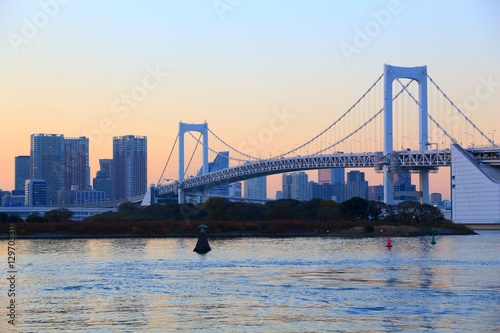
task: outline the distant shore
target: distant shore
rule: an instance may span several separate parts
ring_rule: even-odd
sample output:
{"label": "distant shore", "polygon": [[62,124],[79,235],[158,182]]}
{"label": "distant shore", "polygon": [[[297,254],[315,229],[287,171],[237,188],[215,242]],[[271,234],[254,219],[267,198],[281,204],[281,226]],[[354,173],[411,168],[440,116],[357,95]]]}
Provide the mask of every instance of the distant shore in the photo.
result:
{"label": "distant shore", "polygon": [[[403,226],[379,226],[383,229],[377,232],[362,232],[360,228],[353,228],[339,232],[282,232],[272,233],[250,232],[236,232],[208,233],[207,236],[212,239],[235,238],[305,238],[309,237],[340,238],[384,238],[390,233],[391,237],[410,237],[429,236],[433,234],[437,236],[472,235],[478,234],[472,230],[463,229],[463,230],[445,228],[430,230],[415,230],[415,227],[402,225]],[[82,234],[59,232],[53,233],[41,232],[43,233],[20,234],[16,234],[15,239],[111,239],[134,238],[198,238],[198,233],[143,233],[91,234],[80,233]],[[9,238],[9,234],[0,233],[0,240],[5,240]]]}
{"label": "distant shore", "polygon": [[375,237],[385,237],[388,233],[396,237],[401,236],[410,237],[428,235],[460,235],[475,234],[472,229],[445,219],[441,211],[433,206],[413,201],[404,201],[395,205],[354,197],[346,201],[340,202],[324,199],[314,199],[307,201],[288,199],[277,200],[262,204],[232,202],[225,198],[210,198],[202,204],[180,204],[172,203],[140,207],[128,202],[120,205],[117,212],[109,212],[96,215],[79,222],[71,221],[72,213],[68,210],[63,208],[50,211],[43,216],[27,216],[26,221],[14,216],[0,216],[0,238],[6,238],[13,227],[17,238],[45,239],[52,238],[62,239],[77,238],[162,238],[197,237],[199,224],[204,224],[208,226],[207,234],[212,238],[263,237],[342,237],[346,238]]}

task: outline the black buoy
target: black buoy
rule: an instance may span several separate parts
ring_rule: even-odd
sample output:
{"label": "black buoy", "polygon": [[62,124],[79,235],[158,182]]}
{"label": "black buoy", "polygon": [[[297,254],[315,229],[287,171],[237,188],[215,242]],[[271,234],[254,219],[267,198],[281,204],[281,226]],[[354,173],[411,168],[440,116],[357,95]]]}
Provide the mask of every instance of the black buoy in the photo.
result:
{"label": "black buoy", "polygon": [[198,239],[195,247],[193,251],[198,253],[199,254],[204,254],[210,251],[211,251],[210,245],[209,245],[206,233],[207,226],[203,224],[202,224],[198,226],[199,232]]}

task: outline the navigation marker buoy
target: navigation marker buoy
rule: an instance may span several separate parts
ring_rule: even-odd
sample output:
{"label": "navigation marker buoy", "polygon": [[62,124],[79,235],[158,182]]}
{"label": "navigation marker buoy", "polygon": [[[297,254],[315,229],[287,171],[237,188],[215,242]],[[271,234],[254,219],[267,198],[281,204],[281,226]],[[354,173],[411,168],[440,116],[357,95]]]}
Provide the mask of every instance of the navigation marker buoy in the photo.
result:
{"label": "navigation marker buoy", "polygon": [[193,251],[199,254],[204,254],[210,251],[211,251],[211,249],[207,239],[206,230],[208,228],[206,225],[202,224],[198,226],[199,232],[197,243],[194,250]]}
{"label": "navigation marker buoy", "polygon": [[390,236],[390,229],[388,232],[388,235],[386,247],[390,250],[392,246]]}

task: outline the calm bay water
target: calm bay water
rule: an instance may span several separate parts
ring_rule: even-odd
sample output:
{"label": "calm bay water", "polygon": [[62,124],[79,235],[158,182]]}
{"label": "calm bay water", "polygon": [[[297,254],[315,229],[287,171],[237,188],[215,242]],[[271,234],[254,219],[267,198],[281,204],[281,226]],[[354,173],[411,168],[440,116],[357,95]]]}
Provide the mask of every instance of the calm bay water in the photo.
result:
{"label": "calm bay water", "polygon": [[[229,332],[500,332],[500,231],[485,231],[476,236],[436,236],[437,245],[431,245],[429,237],[393,238],[393,248],[389,252],[385,246],[385,239],[285,238],[210,239],[212,251],[203,256],[192,252],[197,239],[87,239],[65,240],[16,240],[16,326],[9,325],[4,314],[0,323],[0,332],[135,332],[139,331],[158,332],[186,331]],[[6,315],[8,280],[2,279],[0,284],[3,303],[1,307]],[[4,272],[7,276],[7,241],[0,242]]]}

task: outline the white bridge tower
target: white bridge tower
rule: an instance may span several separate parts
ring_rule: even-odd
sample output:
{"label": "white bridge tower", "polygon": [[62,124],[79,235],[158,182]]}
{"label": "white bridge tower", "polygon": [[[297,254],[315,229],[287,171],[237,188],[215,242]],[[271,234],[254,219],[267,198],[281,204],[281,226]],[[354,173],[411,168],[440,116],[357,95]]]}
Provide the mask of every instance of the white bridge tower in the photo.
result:
{"label": "white bridge tower", "polygon": [[[384,155],[389,156],[393,151],[393,114],[392,110],[393,104],[393,94],[392,85],[394,80],[401,78],[412,79],[418,82],[419,86],[419,95],[418,99],[419,107],[419,150],[424,151],[428,150],[428,124],[427,101],[427,66],[413,67],[398,67],[385,64],[384,67]],[[394,183],[393,174],[394,170],[391,170],[390,165],[384,165],[384,202],[388,204],[392,204],[394,199]],[[421,199],[421,203],[430,203],[429,190],[429,170],[422,169],[419,171],[420,177],[420,190],[422,194]]]}
{"label": "white bridge tower", "polygon": [[[202,173],[204,174],[208,173],[209,166],[208,157],[208,125],[206,122],[201,124],[190,124],[179,122],[179,159],[178,180],[181,185],[184,180],[184,136],[185,132],[190,132],[192,131],[201,133],[203,137],[202,145],[203,153],[203,162]],[[179,188],[178,191],[178,203],[184,203],[184,196],[185,194],[183,189]]]}

